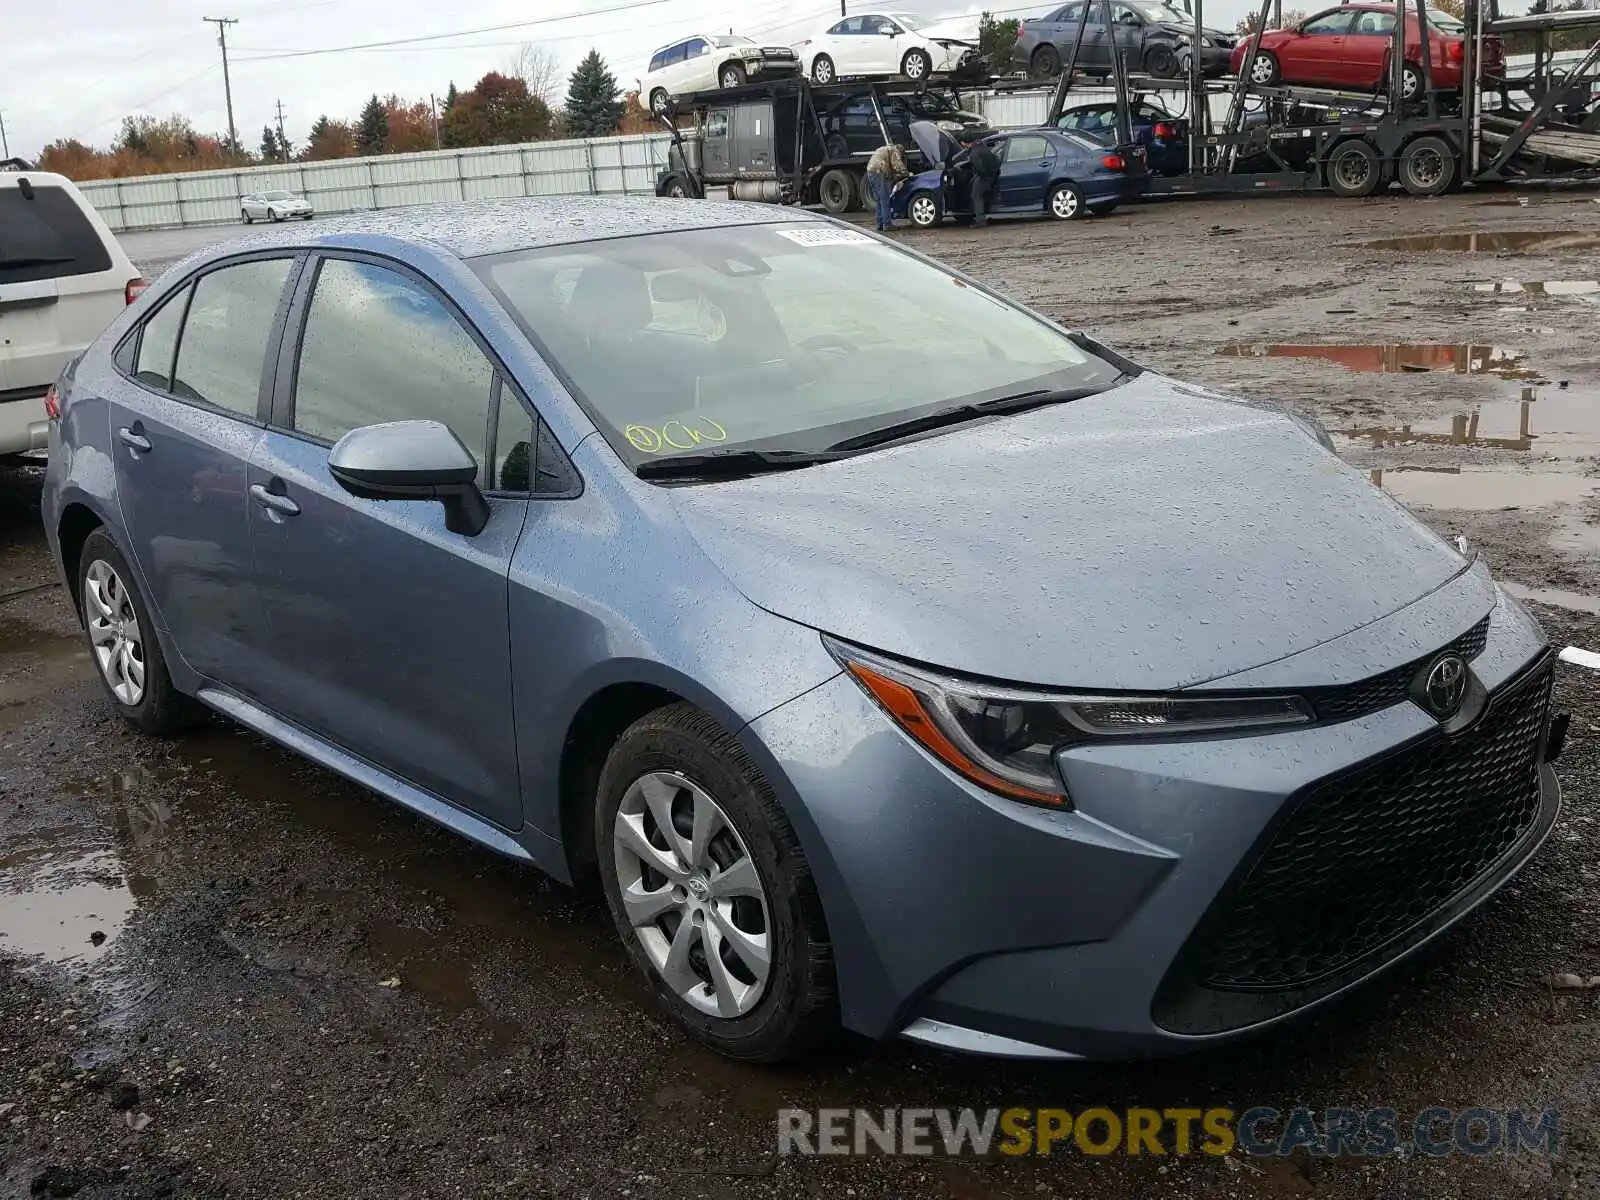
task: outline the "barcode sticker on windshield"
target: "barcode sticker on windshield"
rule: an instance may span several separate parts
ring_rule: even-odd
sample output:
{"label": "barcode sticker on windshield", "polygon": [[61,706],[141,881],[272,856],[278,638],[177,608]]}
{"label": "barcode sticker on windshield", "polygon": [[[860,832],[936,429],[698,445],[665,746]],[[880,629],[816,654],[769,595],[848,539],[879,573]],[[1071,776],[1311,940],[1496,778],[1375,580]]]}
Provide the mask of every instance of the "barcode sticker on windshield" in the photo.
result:
{"label": "barcode sticker on windshield", "polygon": [[781,229],[775,231],[781,236],[803,246],[812,246],[846,244],[872,244],[874,239],[863,233],[853,230],[824,227]]}

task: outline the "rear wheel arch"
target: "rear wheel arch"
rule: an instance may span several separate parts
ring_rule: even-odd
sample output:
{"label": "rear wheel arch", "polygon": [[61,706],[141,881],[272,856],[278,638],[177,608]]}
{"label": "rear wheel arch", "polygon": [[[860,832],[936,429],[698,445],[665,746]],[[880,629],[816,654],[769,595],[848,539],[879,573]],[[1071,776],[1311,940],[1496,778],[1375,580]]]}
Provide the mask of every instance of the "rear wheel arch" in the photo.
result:
{"label": "rear wheel arch", "polygon": [[97,513],[85,504],[75,502],[68,505],[63,511],[57,529],[59,552],[75,611],[82,620],[82,599],[78,592],[77,584],[82,550],[87,539],[97,528],[102,528],[105,524]]}

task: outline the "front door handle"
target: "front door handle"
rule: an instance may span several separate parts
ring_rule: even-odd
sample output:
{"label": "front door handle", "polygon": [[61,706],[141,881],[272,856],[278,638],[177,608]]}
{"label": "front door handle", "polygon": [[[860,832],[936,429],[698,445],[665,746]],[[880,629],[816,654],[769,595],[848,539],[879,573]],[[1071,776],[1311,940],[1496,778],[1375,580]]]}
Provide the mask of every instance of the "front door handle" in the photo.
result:
{"label": "front door handle", "polygon": [[152,448],[152,444],[148,438],[134,428],[122,427],[118,429],[118,439],[132,450],[142,453],[149,452]]}
{"label": "front door handle", "polygon": [[249,487],[250,495],[270,513],[285,516],[298,515],[301,510],[297,502],[286,495],[272,490],[266,485],[254,484]]}

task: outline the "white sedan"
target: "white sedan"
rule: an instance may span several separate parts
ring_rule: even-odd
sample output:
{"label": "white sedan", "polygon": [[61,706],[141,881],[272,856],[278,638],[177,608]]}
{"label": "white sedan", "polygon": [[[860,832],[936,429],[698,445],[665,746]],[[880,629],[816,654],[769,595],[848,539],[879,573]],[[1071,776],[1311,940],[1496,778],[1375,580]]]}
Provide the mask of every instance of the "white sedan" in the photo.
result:
{"label": "white sedan", "polygon": [[911,80],[924,80],[934,73],[952,73],[974,64],[978,52],[974,41],[948,36],[915,14],[897,13],[857,14],[841,19],[822,33],[801,41],[794,47],[801,57],[802,67],[814,84],[827,84],[845,76],[900,75]]}
{"label": "white sedan", "polygon": [[241,217],[246,225],[258,220],[282,221],[291,217],[298,217],[310,220],[314,210],[308,201],[287,191],[276,190],[255,193],[241,197]]}

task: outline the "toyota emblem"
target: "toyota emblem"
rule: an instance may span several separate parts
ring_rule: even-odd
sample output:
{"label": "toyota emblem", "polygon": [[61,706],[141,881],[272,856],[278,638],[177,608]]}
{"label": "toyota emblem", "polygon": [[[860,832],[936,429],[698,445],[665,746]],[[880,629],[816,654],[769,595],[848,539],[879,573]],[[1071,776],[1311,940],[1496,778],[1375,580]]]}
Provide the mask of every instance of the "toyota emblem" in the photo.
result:
{"label": "toyota emblem", "polygon": [[1463,658],[1454,654],[1447,654],[1436,659],[1428,669],[1421,690],[1425,705],[1432,714],[1441,720],[1446,720],[1452,717],[1459,711],[1465,694],[1467,679],[1467,668]]}

